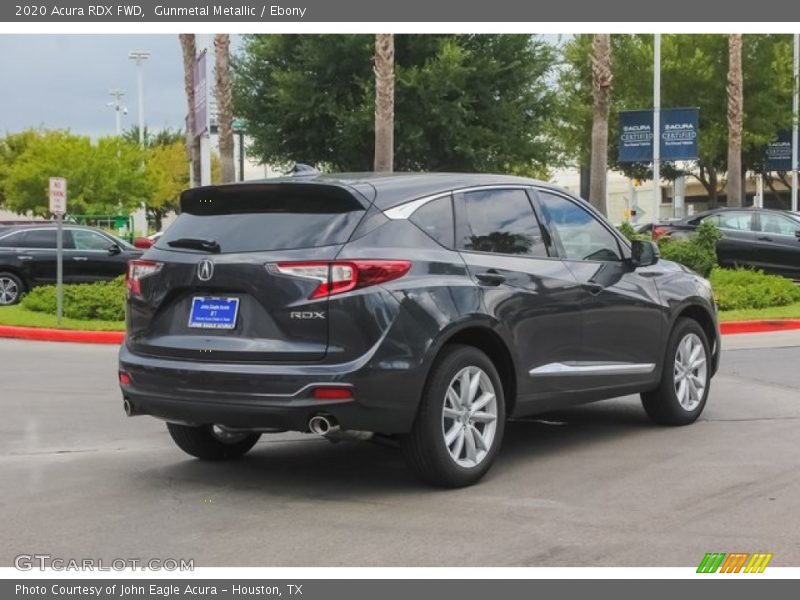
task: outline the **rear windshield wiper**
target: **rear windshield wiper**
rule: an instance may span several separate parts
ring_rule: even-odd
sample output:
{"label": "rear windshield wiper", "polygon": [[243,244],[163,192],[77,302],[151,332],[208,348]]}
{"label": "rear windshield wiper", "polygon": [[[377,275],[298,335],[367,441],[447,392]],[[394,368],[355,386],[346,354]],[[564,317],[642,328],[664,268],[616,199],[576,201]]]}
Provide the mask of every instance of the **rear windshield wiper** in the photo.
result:
{"label": "rear windshield wiper", "polygon": [[212,253],[219,253],[221,250],[219,243],[214,240],[191,238],[180,238],[167,242],[167,246],[178,248],[184,248],[200,250]]}

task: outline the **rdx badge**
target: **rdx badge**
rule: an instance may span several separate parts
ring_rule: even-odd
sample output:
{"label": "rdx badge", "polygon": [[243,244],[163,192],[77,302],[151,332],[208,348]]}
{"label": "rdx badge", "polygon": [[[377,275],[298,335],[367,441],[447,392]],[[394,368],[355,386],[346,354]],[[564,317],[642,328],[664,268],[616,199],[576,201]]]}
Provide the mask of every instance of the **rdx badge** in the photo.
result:
{"label": "rdx badge", "polygon": [[314,311],[293,311],[289,313],[291,319],[301,319],[305,320],[310,319],[324,319],[325,317],[324,312]]}

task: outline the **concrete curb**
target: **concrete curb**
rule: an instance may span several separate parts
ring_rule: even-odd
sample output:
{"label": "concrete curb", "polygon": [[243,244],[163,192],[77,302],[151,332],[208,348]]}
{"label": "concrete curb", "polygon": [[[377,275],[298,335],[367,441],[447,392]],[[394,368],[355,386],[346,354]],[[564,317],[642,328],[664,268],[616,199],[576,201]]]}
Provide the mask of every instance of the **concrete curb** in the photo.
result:
{"label": "concrete curb", "polygon": [[777,319],[775,320],[733,321],[720,323],[720,331],[724,335],[752,333],[771,332],[794,330],[800,329],[800,319]]}
{"label": "concrete curb", "polygon": [[120,331],[94,331],[54,329],[11,326],[0,326],[0,338],[10,338],[45,341],[102,344],[113,344],[118,345],[123,342],[125,334]]}

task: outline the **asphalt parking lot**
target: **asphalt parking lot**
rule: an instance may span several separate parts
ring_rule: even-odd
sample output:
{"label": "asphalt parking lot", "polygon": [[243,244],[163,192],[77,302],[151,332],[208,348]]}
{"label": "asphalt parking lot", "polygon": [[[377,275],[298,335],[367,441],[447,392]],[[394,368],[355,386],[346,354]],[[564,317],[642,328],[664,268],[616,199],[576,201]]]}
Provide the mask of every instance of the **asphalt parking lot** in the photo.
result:
{"label": "asphalt parking lot", "polygon": [[163,424],[149,417],[125,418],[116,381],[115,347],[0,340],[0,509],[0,566],[11,566],[17,554],[46,553],[65,558],[194,558],[196,566],[695,566],[707,551],[773,552],[773,566],[800,566],[800,392],[800,334],[783,333],[726,337],[722,371],[713,382],[710,401],[701,420],[691,427],[668,429],[650,425],[636,397],[597,403],[534,420],[510,423],[502,454],[487,478],[475,488],[444,492],[422,486],[408,473],[397,449],[372,443],[331,443],[308,435],[288,434],[264,437],[250,454],[235,463],[201,463],[182,454],[170,441]]}

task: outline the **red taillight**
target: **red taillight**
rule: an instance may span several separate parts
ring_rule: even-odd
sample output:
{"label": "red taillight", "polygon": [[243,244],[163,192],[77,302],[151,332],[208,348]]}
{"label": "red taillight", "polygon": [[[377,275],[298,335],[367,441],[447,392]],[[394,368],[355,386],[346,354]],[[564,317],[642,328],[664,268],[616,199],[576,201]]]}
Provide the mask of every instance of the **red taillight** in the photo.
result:
{"label": "red taillight", "polygon": [[313,390],[312,395],[313,398],[319,400],[347,400],[353,398],[353,394],[351,389],[346,387],[318,387]]}
{"label": "red taillight", "polygon": [[384,283],[404,276],[411,269],[411,262],[399,260],[355,260],[349,261],[315,262],[286,262],[278,263],[272,266],[278,273],[317,280],[319,284],[310,295],[309,299],[321,298],[373,285]]}
{"label": "red taillight", "polygon": [[140,260],[139,259],[129,261],[126,276],[126,287],[130,295],[138,296],[141,295],[141,286],[140,284],[142,279],[158,272],[163,267],[162,263],[146,260]]}
{"label": "red taillight", "polygon": [[660,227],[654,226],[651,233],[651,237],[654,241],[664,236],[668,233],[668,229],[665,227]]}
{"label": "red taillight", "polygon": [[128,386],[132,385],[132,380],[129,374],[128,374],[124,372],[119,372],[119,381],[120,385],[124,386]]}

